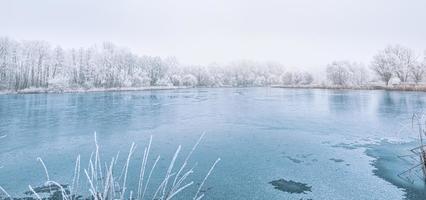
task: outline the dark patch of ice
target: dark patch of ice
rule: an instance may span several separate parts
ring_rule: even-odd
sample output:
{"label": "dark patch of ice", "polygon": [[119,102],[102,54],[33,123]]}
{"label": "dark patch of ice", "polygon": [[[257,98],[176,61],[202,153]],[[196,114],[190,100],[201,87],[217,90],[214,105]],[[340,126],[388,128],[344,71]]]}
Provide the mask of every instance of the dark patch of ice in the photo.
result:
{"label": "dark patch of ice", "polygon": [[269,183],[274,186],[275,189],[285,192],[291,193],[295,193],[299,194],[302,193],[306,194],[306,192],[311,192],[311,188],[313,187],[306,185],[308,184],[293,181],[291,180],[288,181],[284,179],[280,179],[269,182]]}

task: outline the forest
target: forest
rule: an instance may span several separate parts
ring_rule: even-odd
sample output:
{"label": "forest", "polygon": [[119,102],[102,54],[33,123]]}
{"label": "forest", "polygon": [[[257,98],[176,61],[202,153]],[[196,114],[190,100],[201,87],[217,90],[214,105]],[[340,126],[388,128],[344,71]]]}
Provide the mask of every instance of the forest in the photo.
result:
{"label": "forest", "polygon": [[0,40],[0,89],[16,91],[29,88],[50,88],[54,89],[75,88],[109,88],[132,87],[163,86],[215,87],[223,87],[232,86],[236,87],[259,86],[286,84],[311,84],[313,80],[312,74],[305,72],[287,72],[281,64],[272,62],[264,63],[249,61],[234,62],[226,65],[212,64],[207,66],[195,65],[182,65],[174,58],[164,58],[149,56],[139,56],[126,49],[107,42],[87,48],[71,49],[65,49],[59,46],[53,47],[46,41],[24,41],[20,42],[3,36]]}

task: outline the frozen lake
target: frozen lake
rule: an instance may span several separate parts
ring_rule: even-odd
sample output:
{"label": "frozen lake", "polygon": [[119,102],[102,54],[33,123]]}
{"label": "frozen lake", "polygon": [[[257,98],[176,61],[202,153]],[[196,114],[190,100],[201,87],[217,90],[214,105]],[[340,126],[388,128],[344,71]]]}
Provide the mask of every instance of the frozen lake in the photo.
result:
{"label": "frozen lake", "polygon": [[[82,159],[82,168],[87,168],[87,162],[94,147],[93,136],[96,130],[103,159],[108,161],[120,151],[124,160],[132,142],[138,144],[129,176],[130,189],[135,190],[144,146],[148,143],[149,137],[153,134],[152,155],[148,161],[152,163],[156,155],[161,154],[164,159],[160,160],[158,173],[153,175],[153,184],[162,179],[177,145],[182,144],[182,154],[188,153],[201,134],[207,132],[190,162],[198,163],[192,179],[199,183],[217,157],[222,159],[205,184],[206,199],[329,199],[403,199],[405,191],[373,173],[375,167],[371,165],[374,158],[367,155],[366,149],[369,144],[377,143],[384,139],[391,141],[411,141],[418,135],[408,127],[412,114],[426,108],[426,94],[413,92],[353,91],[265,88],[229,88],[224,89],[190,89],[159,91],[51,94],[0,95],[0,136],[7,135],[0,143],[0,185],[12,194],[21,194],[28,189],[28,185],[41,185],[46,180],[43,168],[37,160],[37,156],[43,158],[52,179],[62,183],[69,183],[72,178],[75,158],[81,153]],[[312,190],[304,193],[288,193],[276,189],[268,182],[283,179],[307,184]]]}

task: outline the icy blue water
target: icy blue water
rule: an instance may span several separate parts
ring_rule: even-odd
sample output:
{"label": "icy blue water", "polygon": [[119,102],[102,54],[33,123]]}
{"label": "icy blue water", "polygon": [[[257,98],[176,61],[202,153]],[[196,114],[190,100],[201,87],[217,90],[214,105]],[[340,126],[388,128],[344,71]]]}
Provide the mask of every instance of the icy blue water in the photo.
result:
{"label": "icy blue water", "polygon": [[[45,180],[43,168],[35,159],[42,156],[52,179],[65,183],[71,181],[75,157],[81,153],[83,161],[87,161],[93,148],[93,132],[97,132],[103,158],[108,161],[119,151],[123,161],[132,141],[138,145],[135,157],[131,162],[135,165],[130,170],[129,183],[135,185],[143,151],[150,135],[154,137],[151,163],[155,155],[161,154],[160,171],[165,171],[171,157],[179,144],[183,146],[182,153],[186,154],[203,131],[207,133],[190,162],[198,164],[193,179],[198,183],[217,157],[222,159],[206,183],[206,199],[396,199],[401,199],[404,194],[402,190],[373,174],[372,158],[367,156],[362,145],[379,141],[384,138],[392,140],[411,140],[415,135],[401,129],[407,125],[413,112],[421,110],[425,107],[426,97],[425,93],[406,92],[317,90],[268,88],[229,88],[225,89],[192,89],[156,91],[55,94],[0,95],[0,135],[8,135],[0,141],[0,185],[13,194],[23,193],[29,185],[41,185]],[[268,183],[279,178],[308,184],[313,190],[304,194],[290,194],[276,189]],[[154,183],[165,175],[155,174]],[[84,169],[88,162],[82,162]]]}

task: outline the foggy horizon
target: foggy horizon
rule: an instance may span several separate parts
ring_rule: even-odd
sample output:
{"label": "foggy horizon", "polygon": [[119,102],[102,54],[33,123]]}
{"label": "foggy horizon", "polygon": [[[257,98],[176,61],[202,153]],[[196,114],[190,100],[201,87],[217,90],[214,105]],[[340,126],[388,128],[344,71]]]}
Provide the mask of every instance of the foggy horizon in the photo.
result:
{"label": "foggy horizon", "polygon": [[86,47],[106,41],[128,48],[135,54],[165,57],[175,57],[183,64],[195,64],[226,63],[238,60],[270,61],[278,62],[291,69],[319,70],[334,60],[349,60],[368,64],[375,53],[389,45],[398,44],[411,48],[421,55],[426,48],[426,41],[422,38],[426,33],[426,28],[417,22],[425,18],[426,14],[421,9],[425,7],[426,3],[419,0],[408,3],[399,0],[370,2],[365,0],[356,2],[344,1],[273,1],[275,0],[246,2],[240,1],[208,1],[200,2],[192,0],[178,1],[138,1],[128,0],[119,2],[109,1],[80,1],[40,1],[36,2],[24,1],[2,1],[0,5],[5,11],[0,14],[0,23],[3,24],[0,34],[18,40],[44,40],[54,45],[58,45],[68,48]]}

